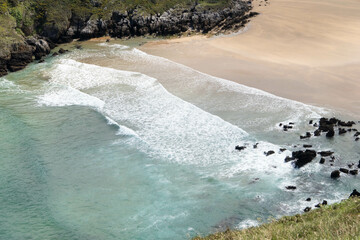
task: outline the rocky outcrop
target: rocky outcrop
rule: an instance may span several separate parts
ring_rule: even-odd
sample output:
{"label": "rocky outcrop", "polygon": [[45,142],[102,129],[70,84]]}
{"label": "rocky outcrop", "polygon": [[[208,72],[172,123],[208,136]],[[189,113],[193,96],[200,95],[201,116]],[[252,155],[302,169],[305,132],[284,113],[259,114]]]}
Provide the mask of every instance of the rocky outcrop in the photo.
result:
{"label": "rocky outcrop", "polygon": [[96,18],[90,14],[79,16],[69,8],[60,8],[63,12],[54,19],[47,21],[37,28],[43,29],[39,33],[42,37],[31,37],[11,45],[10,49],[0,54],[0,76],[6,75],[8,71],[16,71],[22,69],[35,58],[36,60],[40,60],[45,56],[49,54],[51,49],[55,47],[55,43],[63,43],[70,42],[76,38],[83,40],[108,35],[121,38],[126,37],[149,35],[168,35],[179,34],[183,32],[219,33],[231,30],[236,30],[245,25],[250,17],[258,15],[254,12],[248,13],[251,9],[251,1],[233,0],[225,6],[221,8],[211,8],[195,3],[194,5],[185,7],[178,5],[162,13],[152,14],[146,14],[139,8],[131,9],[123,12],[115,11],[110,14],[110,18],[106,19],[100,19]]}
{"label": "rocky outcrop", "polygon": [[7,66],[7,69],[12,72],[20,70],[26,67],[29,63],[33,61],[32,57],[33,55],[33,48],[28,45],[29,44],[23,43],[16,43],[11,45],[10,59],[6,62]]}
{"label": "rocky outcrop", "polygon": [[238,29],[248,22],[248,18],[257,14],[248,13],[251,9],[251,3],[246,3],[240,0],[233,0],[229,5],[222,9],[209,9],[197,4],[189,8],[179,6],[162,13],[145,15],[138,9],[134,9],[123,12],[114,11],[109,20],[84,18],[79,17],[74,15],[70,21],[71,23],[64,36],[83,39],[83,40],[108,34],[113,37],[122,37],[150,35],[171,35],[189,31],[194,31],[203,33],[214,32],[223,32],[229,30],[234,30]]}
{"label": "rocky outcrop", "polygon": [[9,72],[12,72],[24,69],[27,65],[33,61],[33,59],[39,60],[43,57],[50,53],[51,48],[49,44],[46,40],[39,37],[31,37],[23,41],[21,41],[11,44],[9,48],[5,49],[0,57],[0,77],[5,75]]}
{"label": "rocky outcrop", "polygon": [[37,39],[33,37],[31,37],[26,40],[26,41],[29,45],[33,47],[33,53],[35,57],[36,60],[40,60],[43,57],[50,53],[50,49],[51,51],[49,44],[46,40],[42,39]]}
{"label": "rocky outcrop", "polygon": [[296,151],[292,153],[292,158],[297,159],[294,163],[294,165],[296,168],[300,168],[305,165],[311,162],[316,156],[316,151],[312,150],[308,150],[304,151]]}

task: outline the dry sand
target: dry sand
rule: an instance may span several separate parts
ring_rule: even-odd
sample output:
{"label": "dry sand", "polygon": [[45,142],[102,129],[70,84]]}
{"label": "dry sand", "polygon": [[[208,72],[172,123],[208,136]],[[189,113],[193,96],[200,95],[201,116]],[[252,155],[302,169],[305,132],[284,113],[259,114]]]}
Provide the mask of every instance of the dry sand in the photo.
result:
{"label": "dry sand", "polygon": [[256,0],[254,10],[262,14],[253,19],[242,34],[208,38],[201,36],[159,41],[146,44],[140,48],[147,53],[164,57],[206,73],[270,92],[276,95],[318,106],[323,106],[360,116],[360,0],[269,0],[267,7],[260,0]]}

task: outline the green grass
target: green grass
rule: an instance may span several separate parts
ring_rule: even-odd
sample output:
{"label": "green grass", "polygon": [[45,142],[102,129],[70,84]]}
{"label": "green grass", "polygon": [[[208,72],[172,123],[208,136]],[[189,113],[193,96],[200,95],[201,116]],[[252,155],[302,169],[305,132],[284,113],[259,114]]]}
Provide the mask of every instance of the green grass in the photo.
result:
{"label": "green grass", "polygon": [[352,198],[339,203],[323,207],[320,209],[313,210],[307,213],[284,217],[276,221],[256,227],[249,228],[240,231],[232,230],[234,231],[229,230],[204,237],[197,237],[193,240],[229,240],[252,239],[282,239],[286,240],[291,239],[360,239],[360,198]]}
{"label": "green grass", "polygon": [[11,15],[7,14],[0,14],[0,56],[6,55],[9,54],[10,50],[9,49],[12,43],[18,42],[22,40],[21,36],[18,32],[16,28],[16,21]]}

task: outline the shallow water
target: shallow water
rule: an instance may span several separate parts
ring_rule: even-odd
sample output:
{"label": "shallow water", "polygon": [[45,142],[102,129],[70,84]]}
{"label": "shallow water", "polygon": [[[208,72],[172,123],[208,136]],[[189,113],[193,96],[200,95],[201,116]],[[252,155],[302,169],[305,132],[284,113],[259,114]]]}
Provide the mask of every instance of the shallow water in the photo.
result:
{"label": "shallow water", "polygon": [[[203,235],[229,227],[240,228],[266,221],[270,217],[299,213],[305,206],[314,205],[325,199],[332,203],[346,197],[359,183],[358,177],[346,176],[335,182],[328,175],[335,168],[360,159],[359,146],[349,134],[330,141],[322,138],[299,141],[299,135],[313,129],[307,125],[308,120],[325,116],[342,115],[327,109],[319,108],[280,98],[264,92],[204,74],[162,58],[151,56],[135,48],[133,42],[127,46],[122,44],[86,43],[84,50],[75,50],[58,58],[48,58],[45,64],[33,64],[23,71],[0,78],[0,169],[1,173],[0,236],[5,239],[185,239],[199,234]],[[317,150],[333,149],[338,159],[333,167],[317,164],[319,158],[299,171],[283,161],[290,151],[280,153],[279,148],[295,149],[294,144],[312,143]],[[287,123],[291,121],[295,122],[295,129],[286,133],[276,126],[281,122]],[[247,145],[247,150],[240,152],[234,151],[235,145]],[[297,191],[286,191],[286,185],[297,185]],[[265,158],[264,151],[273,150],[277,153]],[[308,197],[314,198],[310,204],[304,200]],[[256,150],[252,146],[256,143],[260,143]]]}

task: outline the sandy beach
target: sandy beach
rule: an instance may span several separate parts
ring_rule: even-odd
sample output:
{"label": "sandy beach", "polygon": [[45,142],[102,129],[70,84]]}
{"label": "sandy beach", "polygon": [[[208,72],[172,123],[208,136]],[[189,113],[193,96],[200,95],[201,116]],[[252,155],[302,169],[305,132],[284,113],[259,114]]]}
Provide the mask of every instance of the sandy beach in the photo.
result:
{"label": "sandy beach", "polygon": [[203,72],[263,90],[279,96],[314,105],[328,107],[360,117],[360,32],[360,2],[356,0],[318,0],[314,1],[306,0],[270,0],[265,7],[263,1],[254,1],[254,10],[261,14],[253,19],[242,33],[238,34],[208,38],[204,36],[198,36],[167,40],[148,43],[141,47],[141,50],[154,55],[161,56]]}

